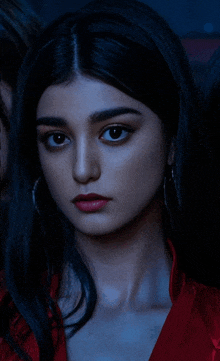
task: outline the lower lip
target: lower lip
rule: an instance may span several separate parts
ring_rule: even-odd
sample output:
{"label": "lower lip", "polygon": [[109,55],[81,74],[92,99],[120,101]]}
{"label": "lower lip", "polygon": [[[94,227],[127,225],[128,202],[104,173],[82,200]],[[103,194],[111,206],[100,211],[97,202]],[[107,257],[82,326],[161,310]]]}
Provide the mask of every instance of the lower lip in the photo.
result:
{"label": "lower lip", "polygon": [[94,200],[92,201],[81,201],[75,202],[76,207],[81,211],[88,212],[93,212],[98,210],[103,207],[107,204],[109,200]]}

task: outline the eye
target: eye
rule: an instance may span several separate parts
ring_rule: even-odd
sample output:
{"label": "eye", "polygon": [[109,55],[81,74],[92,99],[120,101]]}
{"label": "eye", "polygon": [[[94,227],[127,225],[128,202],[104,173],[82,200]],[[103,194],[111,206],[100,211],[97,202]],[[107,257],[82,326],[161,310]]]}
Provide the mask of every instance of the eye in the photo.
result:
{"label": "eye", "polygon": [[54,150],[62,148],[66,145],[70,143],[70,140],[65,134],[56,132],[57,133],[47,133],[41,136],[40,139],[45,145],[49,150]]}
{"label": "eye", "polygon": [[131,128],[130,128],[118,125],[114,125],[105,130],[101,138],[111,142],[118,142],[125,139],[129,136],[129,133],[133,133],[135,131]]}

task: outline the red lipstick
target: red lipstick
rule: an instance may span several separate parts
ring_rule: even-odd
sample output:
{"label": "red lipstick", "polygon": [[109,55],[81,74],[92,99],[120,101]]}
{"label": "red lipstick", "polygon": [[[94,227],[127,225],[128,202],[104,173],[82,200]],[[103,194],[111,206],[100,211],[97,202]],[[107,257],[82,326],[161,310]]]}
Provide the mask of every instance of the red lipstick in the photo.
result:
{"label": "red lipstick", "polygon": [[93,212],[98,210],[107,204],[110,199],[111,198],[104,197],[100,195],[94,193],[90,193],[85,195],[81,194],[74,198],[73,201],[73,202],[80,211],[87,212]]}

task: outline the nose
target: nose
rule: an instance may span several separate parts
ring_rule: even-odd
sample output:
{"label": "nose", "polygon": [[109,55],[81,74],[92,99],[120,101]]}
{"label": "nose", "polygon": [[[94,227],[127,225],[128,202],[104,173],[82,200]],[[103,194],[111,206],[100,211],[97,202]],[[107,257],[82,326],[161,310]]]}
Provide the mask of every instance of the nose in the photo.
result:
{"label": "nose", "polygon": [[78,183],[86,184],[99,178],[101,173],[101,170],[98,157],[97,150],[91,143],[85,139],[82,139],[77,146],[76,151],[73,167],[73,179]]}

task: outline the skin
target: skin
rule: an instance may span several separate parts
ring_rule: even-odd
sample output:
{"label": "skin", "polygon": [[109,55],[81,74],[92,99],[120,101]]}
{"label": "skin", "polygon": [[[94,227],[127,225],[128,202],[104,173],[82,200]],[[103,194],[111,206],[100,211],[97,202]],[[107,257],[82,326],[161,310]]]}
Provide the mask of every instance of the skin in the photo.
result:
{"label": "skin", "polygon": [[[146,360],[150,355],[170,307],[168,288],[170,270],[167,261],[164,245],[164,238],[161,211],[162,199],[157,195],[163,181],[165,166],[172,163],[173,154],[167,148],[161,121],[148,107],[113,87],[95,79],[79,75],[73,82],[49,87],[42,95],[37,108],[38,149],[43,172],[51,193],[58,206],[75,227],[76,244],[95,281],[98,294],[98,301],[94,316],[67,344],[67,348],[69,360],[132,360],[137,359]],[[96,193],[112,199],[105,206],[96,212],[88,213],[80,211],[72,201],[78,194]],[[70,309],[78,286],[67,264],[63,277],[59,305],[64,315]],[[131,109],[136,112],[123,114],[113,117],[108,116],[103,122],[92,122],[91,118],[107,109],[123,108]],[[108,128],[116,125],[123,127],[124,131],[115,142]],[[49,125],[53,118],[62,119],[66,124]],[[133,337],[127,330],[133,330]],[[125,130],[132,129],[130,133]]]}
{"label": "skin", "polygon": [[[5,177],[6,172],[7,168],[7,164],[8,146],[8,134],[0,118],[0,178],[2,181]],[[0,93],[1,97],[6,109],[7,114],[8,118],[10,115],[12,103],[12,92],[11,88],[8,84],[3,81],[0,81]],[[2,189],[1,195],[1,199],[5,199],[5,193]]]}

